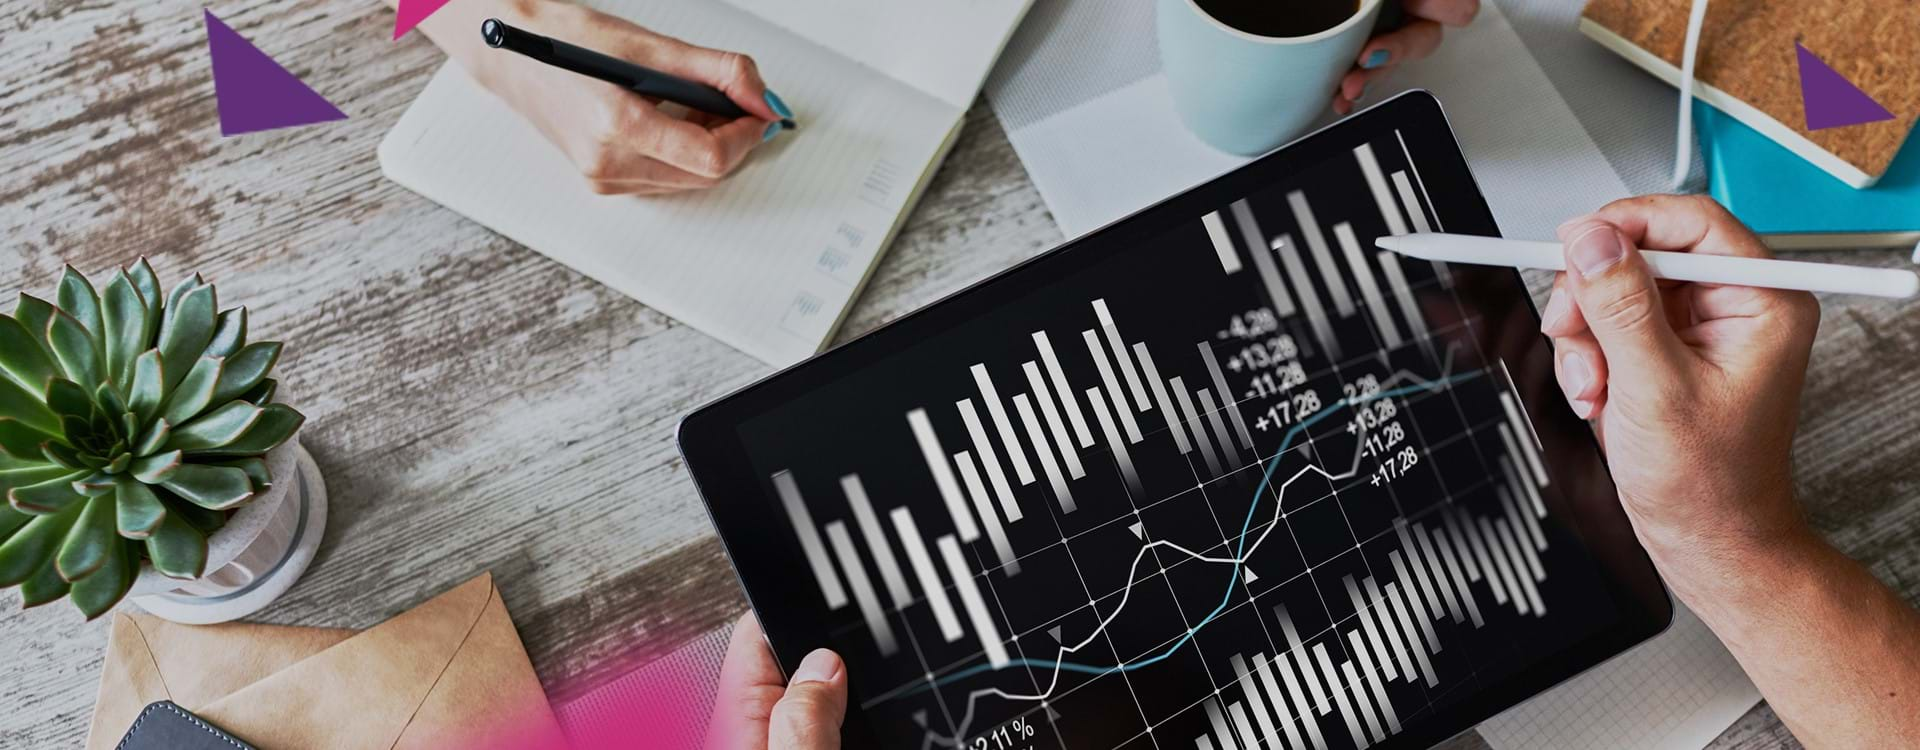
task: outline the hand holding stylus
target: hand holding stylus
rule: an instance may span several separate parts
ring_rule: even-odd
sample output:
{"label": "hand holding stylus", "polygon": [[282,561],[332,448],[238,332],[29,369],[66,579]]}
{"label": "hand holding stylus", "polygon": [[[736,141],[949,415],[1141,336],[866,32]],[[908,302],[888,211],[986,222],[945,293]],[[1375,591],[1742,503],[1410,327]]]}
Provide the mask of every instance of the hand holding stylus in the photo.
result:
{"label": "hand holding stylus", "polygon": [[1868,571],[1825,542],[1804,520],[1794,496],[1791,450],[1801,390],[1820,311],[1808,292],[1655,280],[1638,249],[1752,258],[1769,256],[1759,239],[1717,204],[1699,196],[1650,196],[1619,201],[1561,227],[1565,265],[1543,315],[1543,331],[1554,339],[1557,377],[1574,410],[1594,423],[1632,527],[1673,591],[1724,641],[1782,719],[1808,747],[1913,747],[1920,743],[1920,700],[1910,688],[1920,676],[1920,615]]}

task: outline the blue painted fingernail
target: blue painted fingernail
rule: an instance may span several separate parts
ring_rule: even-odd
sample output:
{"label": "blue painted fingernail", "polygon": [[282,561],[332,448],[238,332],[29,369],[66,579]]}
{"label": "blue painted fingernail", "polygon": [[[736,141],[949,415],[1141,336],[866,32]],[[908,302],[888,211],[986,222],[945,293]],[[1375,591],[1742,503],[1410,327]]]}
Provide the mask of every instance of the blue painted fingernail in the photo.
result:
{"label": "blue painted fingernail", "polygon": [[769,89],[765,91],[763,98],[770,108],[783,119],[794,119],[794,113],[782,99],[773,90]]}
{"label": "blue painted fingernail", "polygon": [[763,143],[771,140],[785,129],[782,123],[776,121],[768,124],[763,134]]}
{"label": "blue painted fingernail", "polygon": [[1385,49],[1378,49],[1369,54],[1364,62],[1362,67],[1366,69],[1375,69],[1385,65],[1390,60],[1390,52]]}

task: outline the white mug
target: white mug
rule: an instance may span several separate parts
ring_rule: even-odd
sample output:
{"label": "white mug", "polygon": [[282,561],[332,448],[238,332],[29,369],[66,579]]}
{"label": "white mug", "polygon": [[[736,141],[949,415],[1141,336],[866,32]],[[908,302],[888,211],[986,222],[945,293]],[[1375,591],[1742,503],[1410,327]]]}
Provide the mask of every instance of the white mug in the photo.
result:
{"label": "white mug", "polygon": [[1359,51],[1370,35],[1384,0],[1359,0],[1354,14],[1330,29],[1299,37],[1264,37],[1228,26],[1190,0],[1157,0],[1157,24],[1161,58],[1177,112],[1188,128],[1213,147],[1235,154],[1256,156],[1299,136],[1331,102],[1338,82],[1354,64]]}

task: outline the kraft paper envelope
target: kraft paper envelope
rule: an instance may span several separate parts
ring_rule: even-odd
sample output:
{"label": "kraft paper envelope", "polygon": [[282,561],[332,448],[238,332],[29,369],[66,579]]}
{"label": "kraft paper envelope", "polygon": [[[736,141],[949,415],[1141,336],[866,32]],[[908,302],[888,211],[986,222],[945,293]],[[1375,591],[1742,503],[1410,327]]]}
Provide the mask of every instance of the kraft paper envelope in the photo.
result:
{"label": "kraft paper envelope", "polygon": [[478,748],[559,748],[565,746],[544,694],[490,574],[484,574],[366,631],[242,624],[186,627],[143,614],[115,614],[97,703],[87,743],[89,750],[113,748],[146,704],[166,698],[263,750],[303,748]]}

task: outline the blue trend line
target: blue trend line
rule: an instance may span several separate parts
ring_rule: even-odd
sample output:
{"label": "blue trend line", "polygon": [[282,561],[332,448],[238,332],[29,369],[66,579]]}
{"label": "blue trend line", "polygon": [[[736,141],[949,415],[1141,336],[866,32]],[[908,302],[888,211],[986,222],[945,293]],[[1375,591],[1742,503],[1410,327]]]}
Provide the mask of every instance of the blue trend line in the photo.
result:
{"label": "blue trend line", "polygon": [[[1210,613],[1162,652],[1152,657],[1113,666],[1097,666],[1065,661],[1051,661],[1026,658],[1013,659],[998,667],[987,664],[976,665],[945,676],[922,688],[904,695],[912,695],[986,672],[1016,666],[1042,667],[1098,675],[1114,672],[1128,672],[1163,661],[1193,639],[1199,630],[1224,612],[1231,601],[1243,561],[1235,561],[1224,598]],[[1240,532],[1234,558],[1243,558],[1247,537],[1255,513],[1281,458],[1290,448],[1295,437],[1341,408],[1423,390],[1432,390],[1482,375],[1483,370],[1475,370],[1429,382],[1382,391],[1373,395],[1354,399],[1341,398],[1327,408],[1297,423],[1285,433],[1280,447],[1268,461]]]}

